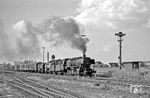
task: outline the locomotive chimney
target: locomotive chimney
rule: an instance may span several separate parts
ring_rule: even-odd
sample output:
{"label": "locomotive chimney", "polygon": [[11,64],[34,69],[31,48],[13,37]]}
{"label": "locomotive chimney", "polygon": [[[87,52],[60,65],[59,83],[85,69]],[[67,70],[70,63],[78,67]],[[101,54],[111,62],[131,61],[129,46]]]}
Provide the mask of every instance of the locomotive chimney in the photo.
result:
{"label": "locomotive chimney", "polygon": [[49,52],[47,52],[47,62],[49,62]]}
{"label": "locomotive chimney", "polygon": [[83,58],[86,58],[86,53],[83,53]]}

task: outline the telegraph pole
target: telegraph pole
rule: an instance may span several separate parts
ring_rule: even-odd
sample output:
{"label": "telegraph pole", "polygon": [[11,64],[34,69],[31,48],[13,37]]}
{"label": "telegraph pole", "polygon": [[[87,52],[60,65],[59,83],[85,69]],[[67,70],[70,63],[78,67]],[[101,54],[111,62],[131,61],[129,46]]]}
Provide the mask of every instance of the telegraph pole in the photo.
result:
{"label": "telegraph pole", "polygon": [[114,33],[116,34],[114,35],[118,37],[119,47],[119,57],[118,55],[119,63],[119,67],[121,70],[122,66],[122,46],[123,36],[127,35],[121,32],[118,33]]}
{"label": "telegraph pole", "polygon": [[43,51],[43,64],[44,62],[44,51],[45,47],[42,47]]}

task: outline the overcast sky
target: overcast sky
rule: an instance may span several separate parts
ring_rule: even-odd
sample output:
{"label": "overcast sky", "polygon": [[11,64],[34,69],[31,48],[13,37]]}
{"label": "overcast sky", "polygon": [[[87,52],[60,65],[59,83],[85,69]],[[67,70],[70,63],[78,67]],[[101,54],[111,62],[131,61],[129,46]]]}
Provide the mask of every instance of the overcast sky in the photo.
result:
{"label": "overcast sky", "polygon": [[[123,61],[144,60],[150,60],[150,43],[149,45],[150,39],[150,0],[0,0],[0,56],[1,62],[6,61],[12,61],[18,59],[30,58],[31,59],[42,60],[42,46],[46,47],[45,52],[50,52],[50,55],[55,54],[57,58],[65,58],[69,57],[82,56],[82,52],[63,43],[60,45],[55,47],[51,43],[44,40],[38,37],[33,30],[33,28],[42,26],[44,22],[42,21],[46,21],[51,17],[71,17],[81,25],[84,30],[80,33],[85,35],[89,40],[87,43],[87,56],[106,63],[111,62],[118,62],[118,50],[119,46],[116,38],[114,34],[120,32],[126,33],[123,42]],[[26,54],[20,55],[19,53],[23,52]],[[18,42],[21,47],[22,48],[18,47]],[[39,55],[33,55],[37,53],[38,51]],[[45,36],[45,40],[47,37],[44,35],[41,36]],[[26,43],[30,43],[27,46]],[[36,53],[33,53],[35,49]],[[23,51],[22,49],[27,49]]]}

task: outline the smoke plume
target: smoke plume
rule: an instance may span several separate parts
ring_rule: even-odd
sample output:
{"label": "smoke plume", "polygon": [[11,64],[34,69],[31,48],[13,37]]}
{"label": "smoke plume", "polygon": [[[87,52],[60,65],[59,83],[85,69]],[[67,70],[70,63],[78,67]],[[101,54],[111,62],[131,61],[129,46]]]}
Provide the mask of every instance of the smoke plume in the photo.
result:
{"label": "smoke plume", "polygon": [[5,31],[3,26],[1,22],[0,27],[0,55],[2,55],[1,57],[5,58],[6,59],[14,58],[15,59],[19,57],[25,58],[26,57],[34,58],[40,56],[41,47],[42,47],[41,43],[45,41],[49,43],[54,47],[59,46],[63,44],[67,44],[72,47],[72,48],[77,49],[84,53],[86,52],[86,44],[88,41],[88,39],[81,36],[82,33],[83,35],[84,30],[82,25],[77,22],[73,17],[51,17],[38,24],[34,25],[30,22],[24,21],[25,20],[20,21],[13,25],[12,30],[11,32]]}
{"label": "smoke plume", "polygon": [[44,39],[54,44],[52,45],[54,46],[58,46],[62,44],[68,43],[71,47],[79,50],[83,52],[84,54],[86,51],[86,44],[88,41],[88,39],[86,38],[84,38],[80,35],[83,34],[84,30],[82,25],[78,23],[77,22],[74,18],[70,17],[53,17],[51,18],[50,18],[46,20],[41,24],[39,25],[37,29],[40,35],[41,33],[43,37],[43,39]]}

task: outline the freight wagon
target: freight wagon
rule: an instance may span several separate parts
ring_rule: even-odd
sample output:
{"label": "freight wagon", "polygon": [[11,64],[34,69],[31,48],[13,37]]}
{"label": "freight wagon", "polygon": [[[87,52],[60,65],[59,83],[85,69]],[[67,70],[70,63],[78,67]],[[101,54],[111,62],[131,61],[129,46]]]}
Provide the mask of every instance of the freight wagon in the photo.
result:
{"label": "freight wagon", "polygon": [[97,72],[93,70],[95,69],[91,69],[91,64],[94,64],[95,62],[95,60],[90,58],[91,57],[87,57],[85,56],[83,57],[78,57],[62,59],[54,59],[46,63],[40,62],[27,61],[21,62],[15,62],[15,70],[20,71],[29,72],[46,73],[54,74],[67,75],[73,75],[88,76],[92,76],[94,72],[95,73]]}

